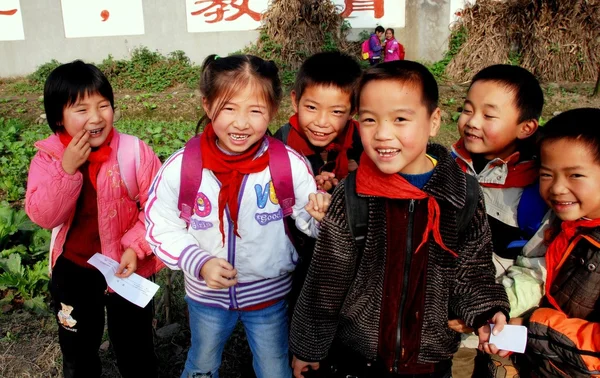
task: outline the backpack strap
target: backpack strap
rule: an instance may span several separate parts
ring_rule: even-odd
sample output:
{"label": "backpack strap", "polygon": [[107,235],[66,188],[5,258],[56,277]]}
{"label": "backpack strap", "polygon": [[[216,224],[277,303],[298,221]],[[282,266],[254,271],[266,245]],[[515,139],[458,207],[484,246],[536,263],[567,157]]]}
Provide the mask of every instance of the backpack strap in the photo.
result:
{"label": "backpack strap", "polygon": [[[181,170],[180,188],[178,202],[178,208],[180,211],[180,218],[184,220],[189,224],[195,205],[195,201],[202,179],[202,158],[200,144],[200,133],[189,140],[184,147]],[[276,195],[283,212],[283,216],[286,217],[292,214],[295,201],[295,197],[293,187],[293,179],[291,169],[291,165],[286,146],[280,141],[271,137],[267,137],[269,144],[269,166]]]}
{"label": "backpack strap", "polygon": [[292,214],[295,203],[295,199],[292,173],[291,168],[291,164],[287,149],[284,143],[272,137],[267,136],[269,147],[269,168],[275,192],[280,206],[283,212],[283,216],[286,217]]}
{"label": "backpack strap", "polygon": [[195,205],[196,196],[201,183],[203,166],[202,163],[202,157],[200,147],[200,133],[189,140],[185,145],[182,160],[180,182],[180,187],[178,201],[178,208],[180,211],[180,217],[189,225],[190,221]]}
{"label": "backpack strap", "polygon": [[288,139],[292,126],[288,123],[286,123],[286,124],[280,127],[276,132],[274,136],[274,138],[275,138],[281,141],[285,144],[287,145],[288,143]]}
{"label": "backpack strap", "polygon": [[358,251],[360,255],[364,249],[366,240],[368,220],[368,199],[365,197],[358,196],[356,189],[356,171],[354,171],[349,173],[344,182],[344,191],[346,206],[346,213],[351,235],[355,242]]}
{"label": "backpack strap", "polygon": [[129,197],[134,201],[138,201],[139,197],[139,188],[137,180],[137,173],[140,163],[140,156],[139,139],[134,136],[126,134],[119,134],[119,145],[117,151],[117,158],[120,174],[128,193]]}
{"label": "backpack strap", "polygon": [[479,199],[479,192],[480,188],[479,184],[477,180],[473,175],[465,174],[466,180],[466,193],[465,206],[462,211],[459,212],[457,216],[457,224],[460,233],[466,230],[476,211]]}

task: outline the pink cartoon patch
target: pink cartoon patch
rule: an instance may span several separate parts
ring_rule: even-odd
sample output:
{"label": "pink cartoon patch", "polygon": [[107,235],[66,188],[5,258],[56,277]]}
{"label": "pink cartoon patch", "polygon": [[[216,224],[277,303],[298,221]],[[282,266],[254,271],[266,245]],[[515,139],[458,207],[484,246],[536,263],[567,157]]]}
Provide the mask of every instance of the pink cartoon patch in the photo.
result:
{"label": "pink cartoon patch", "polygon": [[199,194],[196,200],[195,214],[200,217],[204,217],[208,216],[211,212],[212,210],[212,206],[207,196],[203,193],[199,193]]}

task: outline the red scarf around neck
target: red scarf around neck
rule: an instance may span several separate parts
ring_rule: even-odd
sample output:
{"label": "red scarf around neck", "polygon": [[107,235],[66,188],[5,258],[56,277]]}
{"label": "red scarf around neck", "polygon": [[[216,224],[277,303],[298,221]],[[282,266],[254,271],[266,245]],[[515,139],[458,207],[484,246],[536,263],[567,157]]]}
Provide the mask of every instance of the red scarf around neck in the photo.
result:
{"label": "red scarf around neck", "polygon": [[548,247],[545,258],[547,271],[547,277],[545,287],[545,293],[548,300],[558,311],[562,311],[560,307],[550,293],[550,289],[555,278],[563,264],[571,253],[570,244],[573,243],[573,239],[581,228],[594,228],[600,226],[600,219],[582,219],[574,221],[563,221],[560,226],[561,230],[558,234],[552,241]]}
{"label": "red scarf around neck", "polygon": [[228,207],[233,225],[234,234],[239,237],[238,231],[238,214],[239,208],[238,197],[241,185],[244,175],[263,171],[268,166],[269,160],[268,151],[258,157],[255,157],[262,144],[263,138],[241,154],[237,155],[230,155],[222,151],[217,145],[217,136],[213,129],[212,124],[208,124],[204,130],[200,138],[203,167],[212,171],[220,182],[221,186],[218,199],[220,228],[223,244],[225,240],[223,217],[226,205]]}
{"label": "red scarf around neck", "polygon": [[[507,159],[508,173],[504,184],[480,183],[481,187],[500,188],[523,188],[532,184],[535,183],[538,178],[538,169],[536,163],[532,160],[519,162],[519,153],[517,152]],[[472,161],[471,155],[466,149],[464,145],[464,141],[461,137],[453,146],[458,155],[467,160]],[[463,159],[459,158],[455,160],[464,172],[468,172],[468,165]]]}
{"label": "red scarf around neck", "polygon": [[416,254],[427,241],[430,233],[433,233],[434,240],[439,246],[454,256],[459,257],[456,253],[444,245],[439,228],[440,218],[440,210],[439,205],[434,197],[414,186],[399,174],[386,174],[380,171],[367,155],[364,152],[361,157],[361,163],[358,168],[356,178],[356,191],[360,194],[395,199],[427,199],[428,203],[428,222],[421,242],[415,251]]}
{"label": "red scarf around neck", "polygon": [[[114,129],[112,129],[101,146],[91,152],[88,158],[89,163],[89,168],[88,168],[90,180],[95,190],[97,190],[97,176],[103,162],[107,161],[113,149],[109,146],[114,134]],[[67,147],[74,137],[65,132],[61,132],[57,134],[63,146]]]}
{"label": "red scarf around neck", "polygon": [[340,179],[345,178],[348,174],[348,160],[347,153],[348,149],[352,148],[353,142],[354,129],[358,129],[358,122],[351,119],[343,130],[333,141],[323,148],[314,146],[310,142],[298,122],[298,113],[289,118],[289,122],[292,127],[288,136],[287,144],[295,150],[306,156],[317,154],[323,150],[328,151],[333,151],[337,152],[337,156],[334,171],[336,178]]}

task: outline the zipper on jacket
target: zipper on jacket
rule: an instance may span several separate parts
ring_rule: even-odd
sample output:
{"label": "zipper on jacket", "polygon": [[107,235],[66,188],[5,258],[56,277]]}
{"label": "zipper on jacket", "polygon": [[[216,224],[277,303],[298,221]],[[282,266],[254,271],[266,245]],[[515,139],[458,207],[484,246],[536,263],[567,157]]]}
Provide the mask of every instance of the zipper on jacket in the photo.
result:
{"label": "zipper on jacket", "polygon": [[404,355],[404,349],[402,346],[402,321],[404,308],[406,300],[412,255],[413,234],[414,222],[414,216],[415,200],[411,199],[409,203],[409,208],[406,245],[406,255],[404,265],[402,294],[401,295],[397,323],[395,359],[393,368],[394,373],[398,373],[398,367],[400,360]]}
{"label": "zipper on jacket", "polygon": [[[234,262],[233,257],[234,259],[234,254],[235,234],[233,231],[234,227],[233,223],[228,216],[229,229],[228,234],[228,259],[230,262]],[[229,288],[230,300],[230,304],[232,308],[238,308],[238,306],[235,289],[235,285],[230,287]],[[231,264],[234,265],[234,263]]]}

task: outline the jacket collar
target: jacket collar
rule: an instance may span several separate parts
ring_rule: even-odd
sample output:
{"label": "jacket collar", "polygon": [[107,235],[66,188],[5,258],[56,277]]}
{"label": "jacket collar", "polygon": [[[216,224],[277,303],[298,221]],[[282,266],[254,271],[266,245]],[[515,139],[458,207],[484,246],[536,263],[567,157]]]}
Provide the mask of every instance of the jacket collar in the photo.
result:
{"label": "jacket collar", "polygon": [[427,153],[437,158],[438,163],[435,168],[432,176],[423,189],[423,190],[437,199],[439,203],[443,202],[448,203],[454,207],[460,209],[464,207],[466,203],[466,199],[467,187],[465,174],[456,162],[452,158],[448,150],[440,144],[428,144]]}

